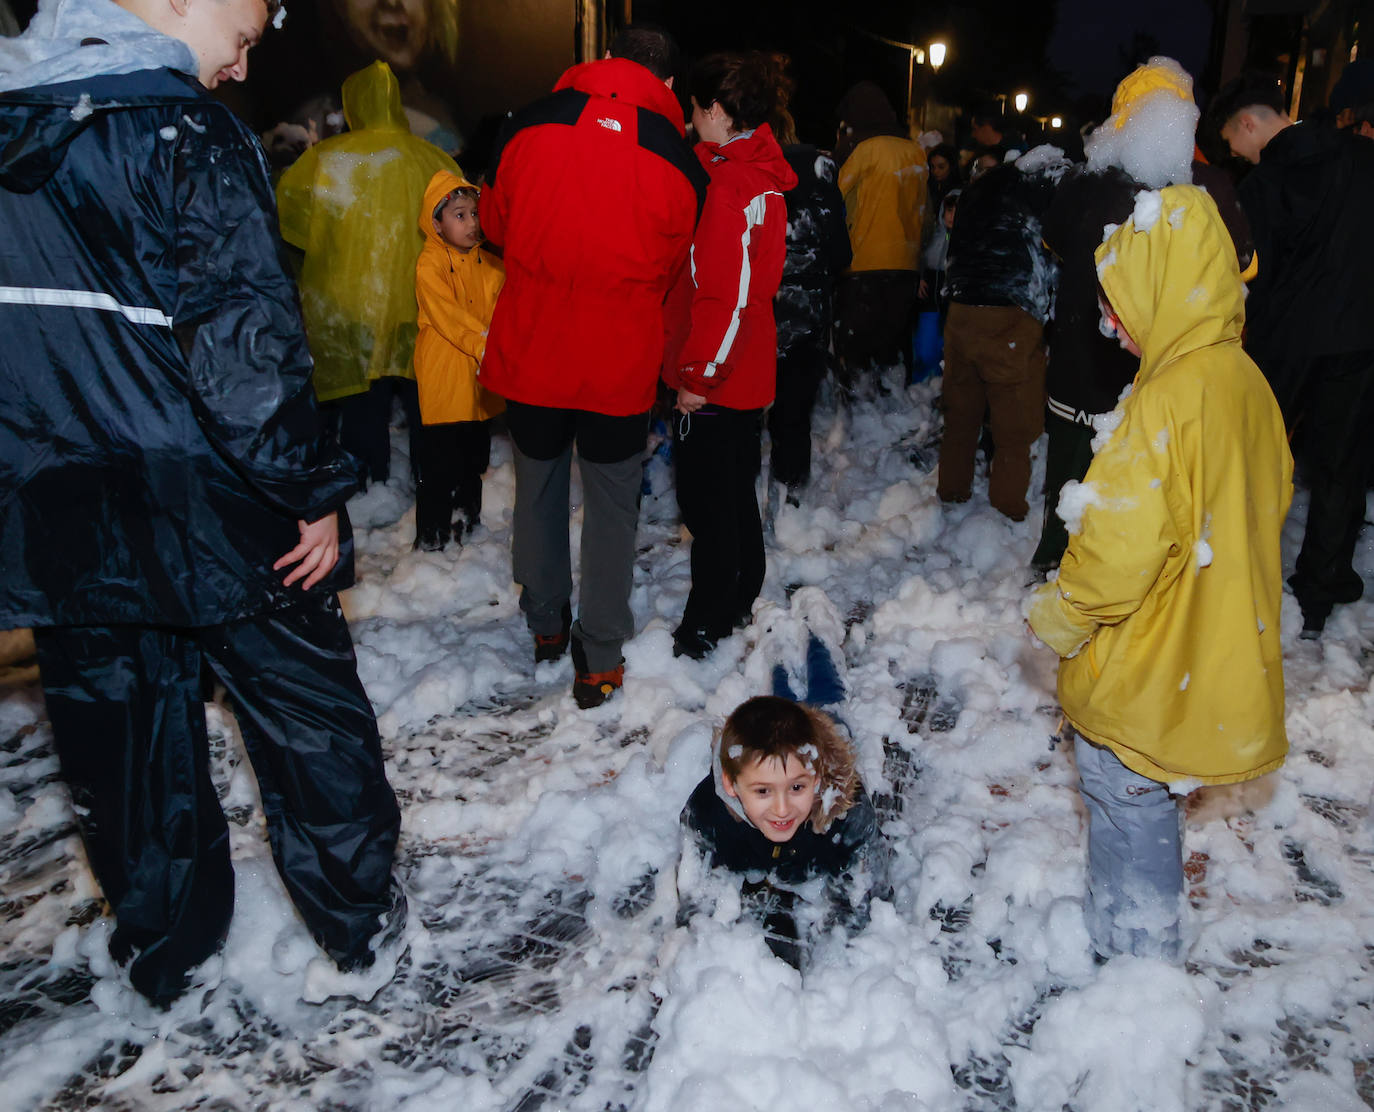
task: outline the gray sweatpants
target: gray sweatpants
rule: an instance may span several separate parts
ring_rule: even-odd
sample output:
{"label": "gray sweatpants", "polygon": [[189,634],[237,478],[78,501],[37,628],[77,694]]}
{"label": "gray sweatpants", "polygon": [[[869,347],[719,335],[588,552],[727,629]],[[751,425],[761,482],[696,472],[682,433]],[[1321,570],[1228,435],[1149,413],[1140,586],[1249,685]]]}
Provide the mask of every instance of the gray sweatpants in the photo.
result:
{"label": "gray sweatpants", "polygon": [[[622,643],[634,634],[634,621],[630,603],[643,470],[639,454],[615,463],[597,463],[578,458],[585,503],[581,542],[581,582],[579,614],[571,632],[582,643],[590,672],[611,671],[622,662]],[[553,460],[533,459],[513,445],[516,482],[512,550],[514,579],[522,586],[521,607],[532,633],[547,635],[560,632],[563,608],[571,602],[572,580],[569,534],[571,444]]]}
{"label": "gray sweatpants", "polygon": [[1180,809],[1164,784],[1130,771],[1108,748],[1090,742],[1075,731],[1075,756],[1080,778],[1079,788],[1089,816],[1088,892],[1084,915],[1096,951],[1104,957],[1126,954],[1175,960],[1179,957],[1181,900],[1184,889]]}

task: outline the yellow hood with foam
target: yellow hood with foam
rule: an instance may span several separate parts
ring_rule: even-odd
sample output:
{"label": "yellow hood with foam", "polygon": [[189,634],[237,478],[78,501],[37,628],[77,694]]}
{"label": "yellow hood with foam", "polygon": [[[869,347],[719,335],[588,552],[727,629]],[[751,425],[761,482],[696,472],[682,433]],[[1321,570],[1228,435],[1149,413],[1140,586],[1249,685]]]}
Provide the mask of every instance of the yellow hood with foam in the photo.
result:
{"label": "yellow hood with foam", "polygon": [[1224,783],[1256,777],[1281,765],[1286,753],[1282,656],[1279,635],[1282,588],[1280,534],[1292,495],[1292,462],[1280,413],[1267,382],[1240,347],[1244,305],[1233,246],[1211,198],[1193,186],[1171,186],[1139,197],[1135,215],[1097,250],[1100,282],[1123,325],[1143,351],[1132,392],[1112,415],[1119,423],[1096,455],[1080,490],[1081,528],[1072,535],[1056,582],[1044,585],[1033,597],[1028,618],[1037,635],[1061,656],[1059,702],[1074,727],[1142,775],[1164,782]]}

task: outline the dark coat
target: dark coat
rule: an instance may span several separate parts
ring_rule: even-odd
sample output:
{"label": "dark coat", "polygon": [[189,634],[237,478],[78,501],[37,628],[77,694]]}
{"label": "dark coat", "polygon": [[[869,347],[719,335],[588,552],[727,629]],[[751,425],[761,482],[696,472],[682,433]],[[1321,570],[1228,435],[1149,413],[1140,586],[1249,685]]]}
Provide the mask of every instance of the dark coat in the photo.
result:
{"label": "dark coat", "polygon": [[[1090,425],[1092,416],[1114,409],[1124,387],[1134,380],[1140,360],[1101,332],[1096,264],[1093,253],[1103,240],[1105,225],[1124,223],[1133,213],[1136,195],[1146,187],[1115,165],[1097,173],[1078,166],[1061,180],[1041,226],[1043,241],[1059,260],[1059,279],[1047,377],[1049,411],[1064,420]],[[1197,161],[1193,165],[1193,181],[1210,193],[1235,244],[1240,268],[1248,267],[1253,253],[1249,230],[1227,173]]]}
{"label": "dark coat", "polygon": [[836,183],[836,167],[833,160],[812,145],[796,144],[783,147],[784,154],[799,183],[785,194],[787,213],[787,240],[782,282],[774,301],[778,351],[809,341],[826,346],[832,311],[831,299],[837,278],[851,262],[852,250],[846,225],[844,201]]}
{"label": "dark coat", "polygon": [[1013,164],[1004,163],[991,169],[963,189],[956,212],[947,261],[946,284],[951,301],[967,305],[988,306],[1017,306],[1043,324],[1053,309],[1056,276],[1053,260],[1042,244],[1041,221],[1054,195],[1054,175],[1039,171],[1024,173]]}
{"label": "dark coat", "polygon": [[[1241,183],[1239,194],[1254,236],[1258,267],[1246,307],[1248,351],[1272,381],[1277,366],[1315,357],[1374,350],[1374,142],[1345,133],[1301,123],[1283,129],[1266,144],[1259,163]],[[1273,383],[1282,400],[1283,384]]]}
{"label": "dark coat", "polygon": [[[0,470],[0,625],[212,625],[300,600],[299,587],[284,588],[270,565],[299,542],[298,519],[313,520],[341,506],[358,484],[355,461],[320,436],[296,291],[282,257],[268,169],[254,135],[196,82],[168,70],[146,70],[0,94]],[[341,512],[342,557],[321,591],[351,582],[352,554],[346,519]]]}
{"label": "dark coat", "polygon": [[709,773],[695,788],[682,813],[682,821],[696,841],[710,867],[722,867],[736,873],[760,872],[785,884],[798,884],[817,876],[839,878],[858,866],[866,850],[875,845],[881,837],[872,803],[861,787],[853,805],[830,825],[825,834],[818,834],[809,821],[802,823],[790,841],[775,844],[747,821],[736,816],[717,792],[714,776]]}

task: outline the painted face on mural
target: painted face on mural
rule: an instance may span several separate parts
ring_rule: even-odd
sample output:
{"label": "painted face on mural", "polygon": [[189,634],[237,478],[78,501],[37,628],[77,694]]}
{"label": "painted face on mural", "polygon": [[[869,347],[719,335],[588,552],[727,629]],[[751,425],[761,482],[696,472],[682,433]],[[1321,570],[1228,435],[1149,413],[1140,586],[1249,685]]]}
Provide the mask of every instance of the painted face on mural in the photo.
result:
{"label": "painted face on mural", "polygon": [[425,50],[430,36],[430,0],[336,0],[352,38],[356,44],[387,63],[395,70],[406,71],[414,68]]}

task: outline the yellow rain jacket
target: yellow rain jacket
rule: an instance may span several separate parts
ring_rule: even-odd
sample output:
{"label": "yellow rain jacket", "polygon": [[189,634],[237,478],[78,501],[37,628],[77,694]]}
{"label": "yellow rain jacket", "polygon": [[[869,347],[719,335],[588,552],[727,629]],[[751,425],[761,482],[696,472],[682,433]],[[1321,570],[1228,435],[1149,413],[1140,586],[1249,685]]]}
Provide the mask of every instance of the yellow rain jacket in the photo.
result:
{"label": "yellow rain jacket", "polygon": [[350,131],[312,146],[283,175],[276,189],[282,238],[306,253],[299,284],[308,339],[315,366],[313,381],[319,400],[326,401],[367,390],[373,380],[383,376],[413,377],[412,363],[416,333],[415,264],[424,241],[415,228],[414,202],[438,170],[460,173],[456,164],[442,150],[410,134],[397,80],[385,63],[377,62],[351,75],[342,86],[343,107]]}
{"label": "yellow rain jacket", "polygon": [[435,228],[433,213],[448,192],[458,188],[474,188],[469,181],[443,170],[430,179],[419,211],[419,227],[426,240],[414,270],[419,330],[414,360],[422,420],[425,425],[490,419],[505,410],[505,400],[481,386],[477,380],[478,367],[485,351],[487,333],[496,301],[505,279],[504,263],[478,246],[465,254],[447,244]]}
{"label": "yellow rain jacket", "polygon": [[1090,499],[1062,562],[1059,577],[1033,595],[1029,619],[1036,634],[1062,657],[1057,691],[1065,714],[1083,736],[1109,747],[1128,768],[1160,782],[1236,783],[1281,766],[1287,750],[1280,629],[1281,576],[1280,535],[1292,495],[1292,462],[1279,409],[1263,376],[1241,348],[1244,304],[1234,248],[1213,201],[1196,186],[1170,186],[1153,195],[1163,202],[1153,223],[1141,208],[1096,251],[1101,284],[1124,327],[1144,352],[1132,392],[1117,409],[1121,422],[1095,457],[1084,481]]}
{"label": "yellow rain jacket", "polygon": [[898,136],[878,135],[860,142],[842,165],[837,183],[844,198],[853,256],[849,273],[891,270],[919,271],[922,230],[927,196],[927,162],[924,150],[914,141]]}

